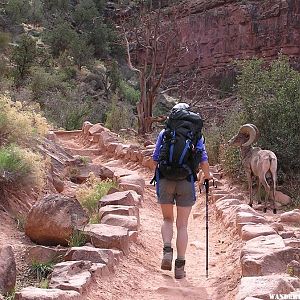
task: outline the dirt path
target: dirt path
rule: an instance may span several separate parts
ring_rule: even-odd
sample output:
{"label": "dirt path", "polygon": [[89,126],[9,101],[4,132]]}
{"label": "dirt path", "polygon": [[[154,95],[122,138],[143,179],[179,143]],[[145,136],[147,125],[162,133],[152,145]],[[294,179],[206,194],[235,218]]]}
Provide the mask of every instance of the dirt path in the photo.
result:
{"label": "dirt path", "polygon": [[[120,168],[135,169],[145,179],[146,185],[143,206],[140,210],[141,226],[137,243],[131,246],[129,255],[123,258],[121,262],[116,268],[115,273],[107,277],[97,278],[96,283],[92,285],[85,297],[86,300],[115,299],[145,299],[149,300],[164,299],[196,299],[229,300],[234,299],[237,285],[240,279],[240,271],[238,261],[240,253],[240,242],[232,238],[223,230],[222,225],[218,224],[212,211],[210,211],[209,234],[210,251],[209,256],[209,280],[205,276],[205,240],[204,195],[198,195],[197,201],[193,209],[189,222],[189,242],[186,257],[186,264],[187,278],[175,281],[173,271],[161,271],[160,266],[162,251],[162,244],[160,230],[161,222],[161,214],[159,206],[156,202],[156,197],[154,187],[148,184],[152,174],[147,170],[132,163],[126,164],[119,160]],[[78,144],[76,137],[70,138],[61,138],[60,142],[67,148],[82,149],[82,145]],[[106,157],[90,155],[94,163],[104,164],[109,161]],[[176,238],[176,230],[174,225],[174,235]]]}

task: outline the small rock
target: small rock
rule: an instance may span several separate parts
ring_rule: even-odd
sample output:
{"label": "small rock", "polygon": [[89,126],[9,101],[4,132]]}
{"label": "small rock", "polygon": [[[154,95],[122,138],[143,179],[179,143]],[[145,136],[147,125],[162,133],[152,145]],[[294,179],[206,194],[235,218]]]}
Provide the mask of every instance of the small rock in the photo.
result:
{"label": "small rock", "polygon": [[256,225],[244,225],[241,230],[241,236],[242,240],[247,241],[253,238],[260,236],[264,236],[269,235],[276,234],[275,230],[270,226],[268,225],[258,224],[254,224]]}
{"label": "small rock", "polygon": [[138,221],[136,217],[134,216],[129,216],[110,214],[108,214],[101,218],[101,224],[106,224],[116,226],[121,226],[128,229],[129,230],[133,231],[137,231],[138,229]]}
{"label": "small rock", "polygon": [[15,286],[16,282],[16,264],[13,250],[12,246],[8,245],[0,248],[0,291],[2,294],[6,294],[12,292]]}
{"label": "small rock", "polygon": [[281,214],[280,219],[281,222],[294,223],[300,223],[300,211],[299,209],[295,209],[295,210],[287,212]]}

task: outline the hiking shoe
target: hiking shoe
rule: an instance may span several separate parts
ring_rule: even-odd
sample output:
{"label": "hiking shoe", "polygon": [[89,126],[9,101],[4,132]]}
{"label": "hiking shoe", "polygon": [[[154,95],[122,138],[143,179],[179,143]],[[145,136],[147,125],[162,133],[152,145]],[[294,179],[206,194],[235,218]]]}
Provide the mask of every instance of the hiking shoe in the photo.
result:
{"label": "hiking shoe", "polygon": [[175,262],[175,278],[177,279],[181,279],[185,277],[186,277],[186,273],[184,269],[185,267],[185,260],[180,260],[176,259]]}
{"label": "hiking shoe", "polygon": [[172,269],[173,251],[174,250],[170,247],[164,247],[163,250],[163,257],[161,265],[161,269],[163,270],[167,270],[171,271]]}

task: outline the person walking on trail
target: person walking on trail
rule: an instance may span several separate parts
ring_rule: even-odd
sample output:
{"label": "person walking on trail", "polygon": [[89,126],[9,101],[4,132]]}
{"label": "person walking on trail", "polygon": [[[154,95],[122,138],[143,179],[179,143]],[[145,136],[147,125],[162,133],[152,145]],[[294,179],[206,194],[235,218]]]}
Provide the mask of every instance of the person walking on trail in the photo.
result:
{"label": "person walking on trail", "polygon": [[173,250],[172,246],[174,214],[173,213],[173,205],[176,204],[177,212],[176,222],[177,232],[176,244],[177,252],[177,258],[175,261],[175,278],[180,279],[186,277],[185,266],[185,257],[188,241],[188,233],[187,229],[189,216],[192,208],[196,200],[195,185],[195,180],[197,180],[197,173],[200,166],[204,174],[205,179],[211,179],[209,170],[208,157],[205,147],[204,139],[201,134],[203,123],[201,117],[189,110],[189,105],[185,103],[179,103],[173,107],[169,116],[166,122],[166,127],[159,133],[153,155],[153,159],[157,164],[155,173],[156,189],[159,204],[160,204],[163,217],[163,223],[161,227],[161,231],[163,243],[163,256],[161,264],[161,269],[166,270],[172,270]]}

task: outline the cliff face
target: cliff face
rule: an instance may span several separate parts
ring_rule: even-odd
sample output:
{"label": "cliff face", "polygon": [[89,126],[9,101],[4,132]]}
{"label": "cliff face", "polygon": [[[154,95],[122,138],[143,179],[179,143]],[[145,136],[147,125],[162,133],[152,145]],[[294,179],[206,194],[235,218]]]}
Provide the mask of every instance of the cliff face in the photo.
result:
{"label": "cliff face", "polygon": [[262,57],[268,60],[276,58],[279,52],[286,54],[293,58],[295,62],[300,63],[300,0],[259,0],[254,1],[236,0],[232,1],[228,0],[199,0],[195,2],[187,2],[178,7],[182,12],[182,17],[178,20],[180,29],[180,42],[188,47],[188,54],[180,61],[180,69],[188,69],[188,66],[198,64],[203,73],[213,73],[216,71],[222,71],[233,59],[244,59],[252,57]]}

